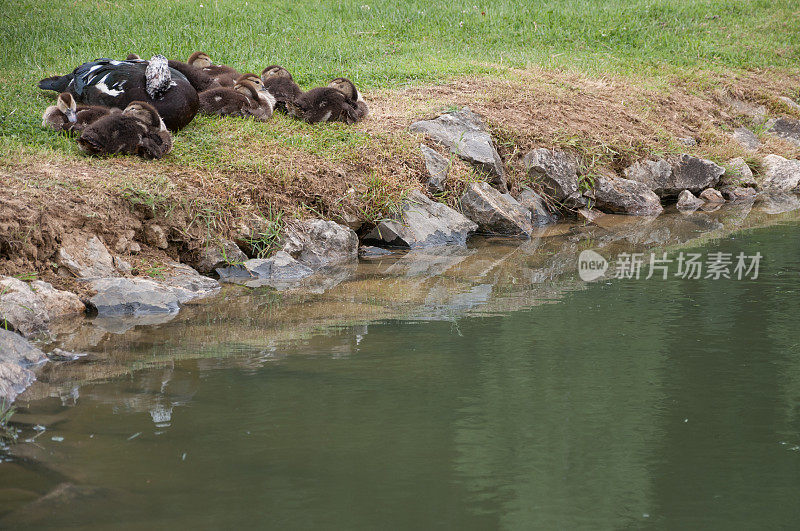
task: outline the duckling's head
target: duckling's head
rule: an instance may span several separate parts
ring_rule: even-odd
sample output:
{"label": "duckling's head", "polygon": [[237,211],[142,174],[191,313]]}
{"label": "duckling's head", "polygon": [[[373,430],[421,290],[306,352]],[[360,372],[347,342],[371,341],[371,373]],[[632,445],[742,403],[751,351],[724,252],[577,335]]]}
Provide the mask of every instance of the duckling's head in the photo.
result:
{"label": "duckling's head", "polygon": [[126,58],[127,61],[137,61],[141,60],[141,58],[138,54],[134,53],[130,53]]}
{"label": "duckling's head", "polygon": [[236,80],[236,82],[239,83],[243,81],[248,81],[254,84],[258,90],[265,90],[263,82],[261,78],[256,75],[252,73],[246,73],[239,76]]}
{"label": "duckling's head", "polygon": [[192,54],[188,59],[187,63],[196,67],[201,68],[205,68],[210,66],[213,64],[211,60],[209,55],[201,51],[197,51]]}
{"label": "duckling's head", "polygon": [[336,89],[344,93],[347,98],[354,101],[359,99],[360,95],[357,90],[354,84],[347,78],[343,77],[339,77],[334,79],[330,82],[328,86]]}
{"label": "duckling's head", "polygon": [[265,68],[262,72],[261,77],[265,80],[270,77],[277,77],[288,78],[289,80],[293,80],[292,75],[286,69],[279,65],[272,65]]}
{"label": "duckling's head", "polygon": [[57,103],[57,108],[65,115],[69,122],[74,123],[77,121],[76,112],[76,103],[71,93],[62,93],[58,96]]}
{"label": "duckling's head", "polygon": [[147,126],[157,128],[163,131],[167,129],[157,110],[151,105],[142,101],[133,101],[124,109],[123,114],[134,118],[141,122]]}
{"label": "duckling's head", "polygon": [[256,101],[260,100],[259,94],[259,90],[256,84],[252,81],[248,79],[241,79],[245,76],[241,76],[234,86],[234,90],[235,90]]}
{"label": "duckling's head", "polygon": [[149,61],[145,71],[146,85],[145,90],[152,99],[160,99],[169,89],[172,83],[171,74],[168,65],[168,60],[162,55],[155,55]]}

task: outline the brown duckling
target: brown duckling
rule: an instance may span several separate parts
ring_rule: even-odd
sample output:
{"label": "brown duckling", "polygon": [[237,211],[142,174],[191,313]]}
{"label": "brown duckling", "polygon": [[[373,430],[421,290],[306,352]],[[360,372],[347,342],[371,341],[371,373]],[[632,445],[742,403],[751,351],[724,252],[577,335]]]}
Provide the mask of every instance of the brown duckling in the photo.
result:
{"label": "brown duckling", "polygon": [[284,68],[278,65],[271,65],[264,69],[261,76],[265,89],[269,91],[274,97],[276,101],[275,109],[287,112],[287,104],[295,101],[303,92],[298,85],[293,79],[292,75]]}
{"label": "brown duckling", "polygon": [[234,89],[247,97],[250,102],[250,106],[242,110],[244,116],[249,116],[259,121],[268,121],[272,116],[275,103],[274,97],[267,91],[258,87],[263,87],[259,78],[250,73],[249,76],[253,76],[258,82],[244,75],[240,77],[235,86]]}
{"label": "brown duckling", "polygon": [[213,64],[209,55],[201,51],[193,53],[187,60],[188,64],[200,69],[212,78],[218,82],[220,86],[227,87],[232,87],[235,83],[236,78],[240,75],[235,69],[226,65],[217,64]]}
{"label": "brown duckling", "polygon": [[241,117],[245,115],[245,109],[250,108],[253,104],[247,95],[236,89],[231,87],[218,87],[203,92],[199,94],[200,104],[200,112],[208,115],[231,116]]}
{"label": "brown duckling", "polygon": [[356,110],[349,102],[344,93],[337,89],[329,87],[318,87],[304,93],[293,102],[287,105],[290,114],[294,117],[310,123],[333,121],[340,121],[348,123],[356,122]]}
{"label": "brown duckling", "polygon": [[369,109],[362,96],[353,83],[347,78],[343,77],[339,77],[332,80],[328,86],[339,90],[344,93],[348,100],[355,110],[355,121],[361,121],[368,115]]}
{"label": "brown duckling", "polygon": [[172,149],[172,138],[157,110],[150,104],[140,101],[133,101],[120,113],[111,114],[95,122],[84,129],[78,140],[79,147],[86,153],[94,155],[134,154],[147,158],[161,158]]}
{"label": "brown duckling", "polygon": [[58,96],[56,105],[50,106],[44,111],[42,126],[53,129],[58,132],[75,131],[82,131],[85,127],[103,117],[113,112],[118,112],[118,110],[99,106],[78,106],[72,94],[64,92]]}

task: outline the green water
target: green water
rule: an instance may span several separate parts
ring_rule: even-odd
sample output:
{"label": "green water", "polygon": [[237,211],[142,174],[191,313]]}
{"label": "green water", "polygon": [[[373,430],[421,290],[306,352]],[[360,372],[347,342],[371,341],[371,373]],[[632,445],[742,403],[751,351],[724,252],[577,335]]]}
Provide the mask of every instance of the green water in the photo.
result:
{"label": "green water", "polygon": [[[277,332],[299,328],[297,320],[282,328],[273,323],[299,305],[308,315],[325,295],[275,302],[273,293],[230,294],[176,321],[103,338],[87,351],[127,360],[127,371],[111,369],[99,361],[84,364],[80,376],[51,378],[18,412],[23,439],[35,437],[34,424],[48,427],[34,442],[16,445],[9,462],[0,464],[0,523],[7,527],[140,528],[490,529],[627,528],[758,529],[795,528],[800,518],[800,225],[796,217],[776,225],[733,232],[683,247],[667,245],[669,252],[760,252],[764,256],[758,280],[610,280],[584,284],[569,272],[520,298],[533,259],[543,253],[554,261],[575,233],[526,254],[514,243],[490,245],[437,276],[405,274],[386,279],[364,265],[353,283],[364,293],[374,280],[409,292],[411,285],[426,285],[426,302],[435,290],[472,295],[447,304],[424,303],[425,310],[312,331],[290,339],[275,340]],[[93,489],[65,502],[33,500],[65,481]],[[504,273],[487,274],[473,263],[490,263],[513,252]],[[331,305],[309,318],[324,323]],[[326,295],[342,305],[353,302],[344,295]],[[481,310],[502,299],[504,310]],[[602,234],[594,234],[589,243],[602,245]],[[622,249],[637,249],[628,237]]]}

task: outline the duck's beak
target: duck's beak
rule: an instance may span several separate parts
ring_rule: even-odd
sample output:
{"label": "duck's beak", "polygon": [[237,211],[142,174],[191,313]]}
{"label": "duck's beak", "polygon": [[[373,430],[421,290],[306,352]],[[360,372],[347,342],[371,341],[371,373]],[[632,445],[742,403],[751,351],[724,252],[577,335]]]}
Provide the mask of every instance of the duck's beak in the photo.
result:
{"label": "duck's beak", "polygon": [[67,118],[70,123],[75,123],[77,120],[76,111],[72,109],[67,109],[65,113],[65,114]]}

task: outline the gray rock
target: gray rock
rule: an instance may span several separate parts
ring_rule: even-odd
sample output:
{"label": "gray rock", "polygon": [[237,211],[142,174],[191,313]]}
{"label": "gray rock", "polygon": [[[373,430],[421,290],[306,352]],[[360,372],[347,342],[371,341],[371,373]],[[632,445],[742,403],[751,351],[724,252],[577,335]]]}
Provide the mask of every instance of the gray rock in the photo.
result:
{"label": "gray rock", "polygon": [[593,191],[584,195],[593,197],[595,207],[604,212],[651,216],[660,214],[663,210],[658,196],[645,185],[639,182],[624,178],[601,175],[595,179]]}
{"label": "gray rock", "polygon": [[414,191],[403,203],[401,213],[398,219],[382,221],[363,239],[367,242],[374,242],[385,245],[415,248],[446,245],[465,245],[467,237],[477,229],[477,225],[460,213],[445,205],[431,200],[418,191]]}
{"label": "gray rock", "polygon": [[736,113],[748,116],[748,117],[752,118],[758,122],[765,122],[767,115],[767,109],[764,105],[753,103],[733,97],[727,98],[727,102],[733,109]]}
{"label": "gray rock", "polygon": [[725,186],[720,189],[720,191],[726,200],[733,202],[751,202],[755,200],[757,193],[754,188],[747,187]]}
{"label": "gray rock", "polygon": [[47,362],[47,358],[44,353],[16,333],[0,328],[0,398],[10,403],[35,380],[35,376],[31,368]]}
{"label": "gray rock", "polygon": [[283,245],[282,250],[301,263],[315,269],[328,265],[339,264],[358,261],[358,238],[354,231],[333,221],[318,219],[304,220],[288,223],[283,232]]}
{"label": "gray rock", "polygon": [[725,200],[721,192],[713,188],[709,188],[702,191],[699,197],[701,199],[708,203],[724,203]]}
{"label": "gray rock", "polygon": [[800,121],[795,119],[782,117],[768,122],[768,132],[773,135],[788,141],[800,147]]}
{"label": "gray rock", "polygon": [[698,198],[692,194],[689,190],[683,190],[679,195],[677,206],[678,210],[685,211],[693,211],[697,209],[704,204],[703,200]]}
{"label": "gray rock", "polygon": [[785,96],[783,96],[779,97],[780,102],[781,101],[789,107],[789,109],[796,111],[800,111],[800,104],[799,104],[790,98]]}
{"label": "gray rock", "polygon": [[606,214],[598,210],[586,208],[582,208],[577,210],[578,217],[584,219],[587,223],[592,223],[605,216]]}
{"label": "gray rock", "polygon": [[687,189],[694,193],[698,193],[704,189],[716,185],[720,178],[726,172],[724,168],[710,161],[684,154],[676,158],[670,163],[662,159],[656,160],[645,160],[637,162],[625,170],[626,177],[644,184],[662,198],[668,198],[677,197],[680,192]]}
{"label": "gray rock", "polygon": [[450,161],[435,151],[424,144],[420,144],[420,149],[424,159],[427,171],[429,176],[426,184],[429,190],[433,193],[439,193],[444,191],[447,178],[449,174]]}
{"label": "gray rock", "polygon": [[750,130],[744,127],[736,128],[732,134],[732,139],[744,148],[751,151],[755,151],[760,148],[761,144],[756,135]]}
{"label": "gray rock", "polygon": [[256,279],[272,281],[291,281],[305,278],[313,274],[313,269],[299,262],[286,252],[279,251],[271,257],[266,259],[251,259],[239,265],[222,268],[217,270],[221,280],[234,281],[245,279]]}
{"label": "gray rock", "polygon": [[460,201],[464,214],[478,225],[478,230],[482,233],[529,237],[533,229],[530,211],[513,199],[503,195],[484,182],[475,182],[468,186]]}
{"label": "gray rock", "polygon": [[493,185],[506,190],[505,169],[489,133],[481,117],[465,108],[460,111],[444,114],[433,120],[414,122],[409,129],[412,133],[424,133],[434,141],[443,145],[459,157],[473,164],[491,176]]}
{"label": "gray rock", "polygon": [[150,245],[159,249],[168,249],[168,242],[166,234],[164,230],[160,225],[154,224],[149,224],[144,227],[144,233],[145,241]]}
{"label": "gray rock", "polygon": [[685,137],[681,138],[678,138],[678,141],[682,144],[688,147],[693,147],[697,146],[698,143],[696,139],[692,137]]}
{"label": "gray rock", "polygon": [[35,281],[29,284],[12,277],[0,277],[0,323],[5,323],[6,327],[11,328],[28,337],[49,332],[50,321],[67,315],[84,313],[85,307],[78,297],[74,293],[58,290],[48,283],[40,281]]}
{"label": "gray rock", "polygon": [[576,208],[587,204],[580,192],[577,173],[578,167],[574,158],[570,155],[561,151],[542,148],[538,148],[526,154],[523,160],[528,176],[541,185],[543,191],[554,200],[570,208]]}
{"label": "gray rock", "polygon": [[769,192],[757,195],[759,204],[759,209],[768,214],[779,214],[800,209],[800,197],[794,194],[775,192]]}
{"label": "gray rock", "polygon": [[534,226],[544,226],[556,222],[558,218],[556,214],[550,211],[543,197],[528,187],[524,187],[516,200],[525,208],[531,212],[531,220]]}
{"label": "gray rock", "polygon": [[781,192],[798,191],[800,183],[800,160],[786,159],[778,155],[770,154],[763,159],[764,173],[764,179],[762,183],[762,187],[765,191],[776,192]]}
{"label": "gray rock", "polygon": [[65,271],[73,276],[81,278],[94,278],[114,275],[116,271],[114,266],[113,259],[104,244],[96,235],[74,232],[64,236],[57,258],[57,263],[61,268],[59,272]]}
{"label": "gray rock", "polygon": [[243,262],[248,258],[234,242],[223,239],[203,247],[199,252],[196,259],[190,263],[199,273],[208,274],[219,268],[232,264]]}
{"label": "gray rock", "polygon": [[139,316],[163,313],[175,313],[179,311],[180,305],[195,299],[206,297],[219,291],[219,283],[212,279],[195,274],[176,274],[165,278],[164,282],[142,278],[105,278],[95,279],[90,282],[91,287],[97,292],[90,300],[90,304],[96,308],[99,317],[125,316]]}
{"label": "gray rock", "polygon": [[756,187],[757,183],[754,177],[752,170],[743,158],[739,157],[727,161],[729,170],[720,178],[719,184],[726,186],[739,186]]}

